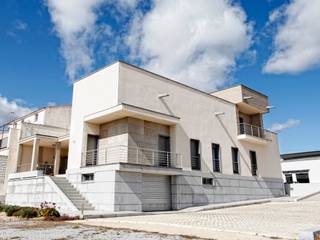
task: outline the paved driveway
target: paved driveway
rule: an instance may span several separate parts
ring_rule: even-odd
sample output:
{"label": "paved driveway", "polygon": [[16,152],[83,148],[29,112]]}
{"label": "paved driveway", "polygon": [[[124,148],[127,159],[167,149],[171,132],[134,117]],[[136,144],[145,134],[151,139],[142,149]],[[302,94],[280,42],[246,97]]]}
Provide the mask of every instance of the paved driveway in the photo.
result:
{"label": "paved driveway", "polygon": [[180,234],[191,235],[204,238],[225,239],[265,239],[274,238],[297,239],[300,231],[316,227],[320,227],[320,201],[306,201],[302,202],[276,202],[224,209],[192,213],[182,213],[124,217],[100,219],[89,219],[82,222],[90,225],[98,225],[108,227],[112,227],[125,228],[148,231],[153,231],[171,234]]}

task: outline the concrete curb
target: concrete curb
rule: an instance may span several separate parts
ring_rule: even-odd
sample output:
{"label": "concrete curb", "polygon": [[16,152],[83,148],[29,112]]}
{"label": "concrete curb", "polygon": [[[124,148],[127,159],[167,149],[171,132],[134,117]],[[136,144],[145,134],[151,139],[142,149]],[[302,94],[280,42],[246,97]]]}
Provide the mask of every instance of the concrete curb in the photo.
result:
{"label": "concrete curb", "polygon": [[312,192],[314,193],[307,194],[303,196],[296,198],[295,201],[301,201],[314,196],[318,194],[320,194],[320,191],[315,191],[317,192]]}
{"label": "concrete curb", "polygon": [[236,207],[245,206],[268,203],[272,201],[271,199],[261,199],[259,200],[252,200],[235,202],[218,204],[205,205],[205,206],[192,207],[176,211],[153,212],[109,212],[89,211],[85,211],[83,215],[83,219],[102,218],[111,218],[118,217],[137,216],[154,215],[165,214],[169,214],[188,213],[204,211],[213,210]]}

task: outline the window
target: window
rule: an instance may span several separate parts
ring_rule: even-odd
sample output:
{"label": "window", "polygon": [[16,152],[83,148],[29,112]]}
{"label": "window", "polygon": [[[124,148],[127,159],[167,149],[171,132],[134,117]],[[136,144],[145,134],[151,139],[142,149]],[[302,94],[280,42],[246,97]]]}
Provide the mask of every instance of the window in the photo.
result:
{"label": "window", "polygon": [[95,135],[92,135],[88,134],[87,139],[87,145],[86,162],[86,166],[95,165],[97,165],[98,154],[98,150],[99,136]]}
{"label": "window", "polygon": [[221,171],[220,166],[220,145],[218,144],[212,144],[212,154],[213,170],[215,172],[219,172]]}
{"label": "window", "polygon": [[296,178],[298,183],[307,183],[311,182],[309,180],[309,176],[308,172],[303,172],[301,173],[296,173]]}
{"label": "window", "polygon": [[205,185],[213,185],[213,178],[202,178],[202,184]]}
{"label": "window", "polygon": [[90,173],[86,174],[82,174],[82,182],[91,181],[95,180],[94,179],[94,174],[93,173]]}
{"label": "window", "polygon": [[34,116],[34,120],[35,122],[38,121],[38,114],[37,112]]}
{"label": "window", "polygon": [[234,174],[238,174],[240,173],[239,168],[239,153],[238,148],[231,147],[233,148],[231,148],[232,152],[232,158],[233,172]]}
{"label": "window", "polygon": [[251,168],[251,170],[252,176],[257,176],[257,169],[258,171],[257,161],[256,152],[254,151],[250,151]]}
{"label": "window", "polygon": [[286,183],[290,184],[293,183],[293,179],[292,174],[285,174]]}
{"label": "window", "polygon": [[192,170],[200,170],[201,168],[201,163],[200,146],[200,142],[199,140],[191,139],[190,142],[190,146],[191,160],[191,164]]}

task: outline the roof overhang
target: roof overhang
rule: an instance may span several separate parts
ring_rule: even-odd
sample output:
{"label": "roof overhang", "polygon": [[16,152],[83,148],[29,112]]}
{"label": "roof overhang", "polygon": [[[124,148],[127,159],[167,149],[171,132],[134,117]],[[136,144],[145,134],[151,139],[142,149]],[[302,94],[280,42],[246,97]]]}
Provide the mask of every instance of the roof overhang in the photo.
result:
{"label": "roof overhang", "polygon": [[163,113],[158,112],[151,110],[123,103],[118,105],[98,112],[88,115],[84,117],[84,121],[90,123],[96,124],[100,124],[113,121],[119,119],[127,117],[131,117],[149,121],[169,125],[176,125],[179,121],[179,117]]}

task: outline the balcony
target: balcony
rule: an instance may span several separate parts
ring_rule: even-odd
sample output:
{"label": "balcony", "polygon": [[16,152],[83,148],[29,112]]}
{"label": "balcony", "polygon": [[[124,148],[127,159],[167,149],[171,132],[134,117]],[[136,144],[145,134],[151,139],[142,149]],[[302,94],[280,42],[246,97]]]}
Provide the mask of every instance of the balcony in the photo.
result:
{"label": "balcony", "polygon": [[244,123],[240,123],[239,125],[238,123],[238,140],[253,143],[265,145],[272,141],[272,135],[275,133],[272,133],[272,132],[257,126],[252,125]]}
{"label": "balcony", "polygon": [[93,166],[109,164],[116,163],[126,163],[139,165],[156,167],[165,168],[181,168],[181,155],[176,153],[144,148],[134,147],[130,147],[122,145],[113,146],[86,151],[82,156],[82,167]]}
{"label": "balcony", "polygon": [[56,127],[45,125],[36,124],[28,123],[23,123],[21,130],[20,140],[24,139],[35,136],[35,135],[39,135],[53,137],[60,137],[64,136],[68,134],[69,130],[67,129]]}

